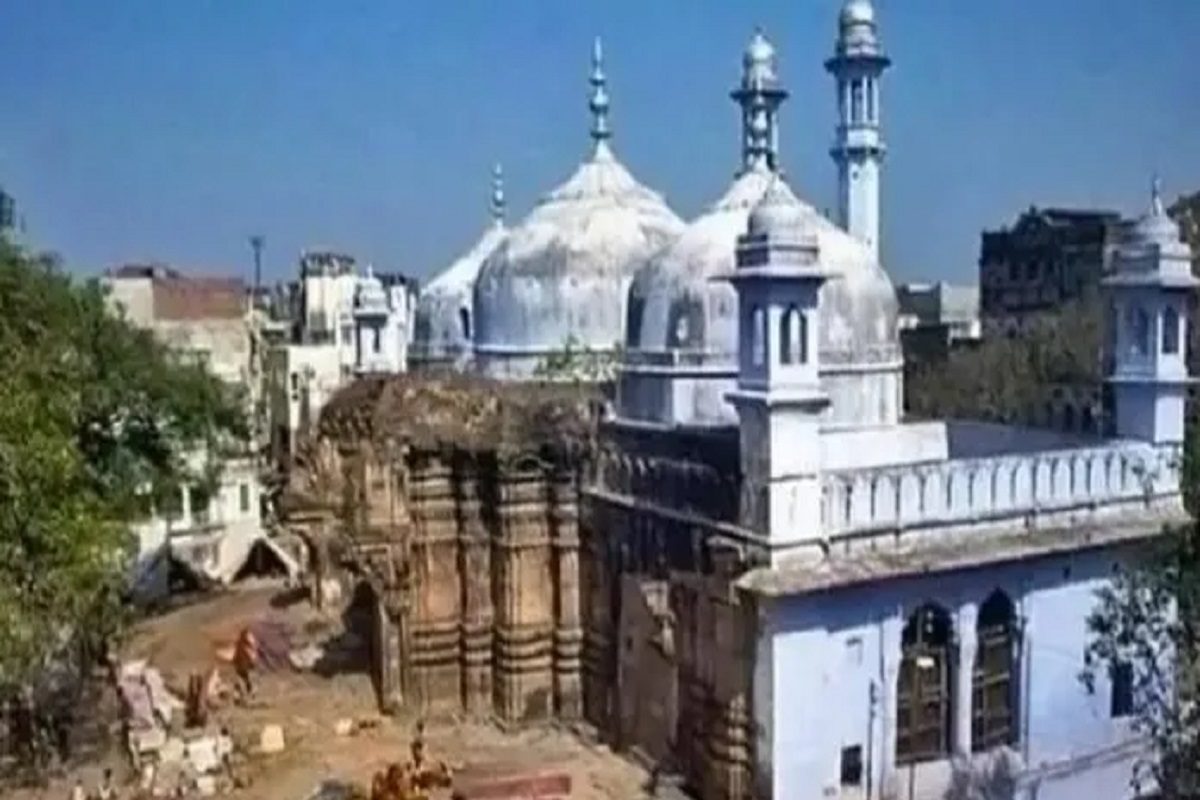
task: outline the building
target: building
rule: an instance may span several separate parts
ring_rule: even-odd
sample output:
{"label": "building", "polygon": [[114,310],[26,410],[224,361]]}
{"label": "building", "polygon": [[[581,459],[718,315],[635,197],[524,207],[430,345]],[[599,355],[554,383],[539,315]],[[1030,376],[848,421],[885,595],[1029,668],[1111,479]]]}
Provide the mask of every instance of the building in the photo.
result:
{"label": "building", "polygon": [[620,162],[610,144],[609,99],[599,40],[594,47],[589,106],[592,118],[590,154],[567,181],[544,196],[526,218],[513,227],[480,267],[474,288],[474,361],[484,375],[508,379],[528,378],[557,353],[570,345],[609,355],[618,350],[623,337],[628,289],[637,268],[680,233],[682,223],[661,197],[638,182]]}
{"label": "building", "polygon": [[1096,293],[1103,277],[1109,273],[1126,224],[1118,213],[1111,211],[1031,208],[1020,216],[1012,227],[982,233],[979,267],[980,313],[984,336],[1014,335],[1046,313],[1058,310],[1066,303]]}
{"label": "building", "polygon": [[[1110,374],[1115,408],[1112,436],[956,420],[906,421],[899,412],[904,373],[896,293],[871,241],[826,219],[787,185],[777,144],[784,92],[774,49],[760,31],[747,49],[736,97],[743,120],[741,169],[727,193],[637,271],[630,287],[619,395],[611,409],[584,386],[514,382],[451,375],[370,377],[336,393],[320,418],[318,436],[299,455],[287,495],[288,525],[309,541],[317,566],[314,594],[324,602],[326,580],[362,581],[374,597],[375,674],[385,709],[495,717],[507,724],[586,721],[607,740],[675,772],[703,800],[942,797],[956,773],[1005,761],[1013,767],[1018,798],[1133,797],[1131,765],[1146,752],[1130,718],[1138,689],[1128,669],[1099,677],[1092,692],[1080,682],[1095,594],[1166,526],[1189,523],[1180,494],[1187,298],[1195,286],[1178,233],[1158,198],[1115,251],[1105,285],[1117,338]],[[879,23],[869,0],[847,0],[839,18],[836,54],[865,51],[880,65]],[[567,284],[587,260],[559,264]],[[360,498],[353,515],[344,514],[346,496]],[[335,552],[356,564],[339,573]]]}
{"label": "building", "polygon": [[[162,265],[127,265],[109,271],[103,279],[110,304],[135,325],[149,330],[174,352],[203,364],[219,379],[245,390],[247,415],[252,415],[260,398],[255,349],[254,319],[246,286],[238,278],[190,277]],[[150,597],[164,595],[171,560],[183,562],[195,572],[222,583],[233,578],[257,541],[265,539],[258,457],[253,442],[244,453],[224,460],[219,484],[211,494],[198,486],[183,487],[178,503],[135,527],[140,546],[134,581],[139,590]],[[196,468],[202,466],[203,452],[192,455]]]}
{"label": "building", "polygon": [[464,254],[422,287],[416,314],[412,361],[415,369],[447,367],[463,369],[469,365],[473,354],[474,306],[474,286],[483,263],[508,235],[504,220],[505,204],[501,166],[494,167],[491,200],[491,222],[477,242]]}
{"label": "building", "polygon": [[900,336],[906,365],[943,361],[954,348],[972,346],[980,341],[982,333],[979,309],[979,289],[974,286],[958,286],[940,282],[933,284],[905,284],[897,287]]}
{"label": "building", "polygon": [[[360,275],[352,256],[331,252],[304,251],[300,256],[299,277],[294,289],[277,292],[272,303],[275,317],[291,318],[287,338],[276,337],[265,355],[264,396],[272,460],[283,468],[296,450],[297,440],[315,421],[323,405],[337,389],[353,381],[356,376],[371,373],[399,373],[407,370],[417,300],[415,283],[400,273],[375,273],[371,265]],[[279,328],[278,321],[262,329]]]}
{"label": "building", "polygon": [[9,235],[17,229],[17,217],[15,201],[13,197],[2,189],[0,189],[0,234]]}

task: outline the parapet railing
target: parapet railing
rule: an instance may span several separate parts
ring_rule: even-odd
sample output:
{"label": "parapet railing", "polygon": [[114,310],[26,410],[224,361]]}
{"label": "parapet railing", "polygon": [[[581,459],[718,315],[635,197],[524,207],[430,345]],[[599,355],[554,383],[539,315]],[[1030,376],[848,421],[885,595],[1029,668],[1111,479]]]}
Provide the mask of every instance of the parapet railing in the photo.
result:
{"label": "parapet railing", "polygon": [[822,494],[822,520],[825,533],[833,535],[890,527],[907,528],[948,524],[963,524],[1058,511],[1150,500],[1180,491],[1181,452],[1178,447],[1122,442],[1099,446],[946,461],[934,463],[836,471],[824,474]]}

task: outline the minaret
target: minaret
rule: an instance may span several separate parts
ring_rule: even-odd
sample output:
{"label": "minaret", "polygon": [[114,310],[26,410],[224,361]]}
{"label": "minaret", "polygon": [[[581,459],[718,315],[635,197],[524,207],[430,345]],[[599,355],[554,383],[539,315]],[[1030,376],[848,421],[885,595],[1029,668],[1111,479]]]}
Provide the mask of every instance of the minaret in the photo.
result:
{"label": "minaret", "polygon": [[742,109],[743,172],[758,168],[777,169],[778,149],[778,107],[789,95],[779,84],[775,51],[761,29],[756,30],[743,55],[743,72],[740,84],[730,93]]}
{"label": "minaret", "polygon": [[506,201],[503,183],[503,172],[501,163],[497,163],[493,166],[490,205],[490,210],[493,226],[497,228],[504,228]]}
{"label": "minaret", "polygon": [[839,115],[835,141],[831,154],[838,168],[839,198],[839,222],[845,230],[865,243],[877,258],[879,254],[880,210],[880,170],[886,150],[880,133],[880,78],[891,62],[883,52],[878,39],[875,12],[870,0],[847,0],[840,14],[839,31],[834,56],[825,62],[826,70],[836,78]]}
{"label": "minaret", "polygon": [[1115,336],[1112,373],[1108,379],[1113,388],[1116,435],[1176,447],[1184,442],[1184,405],[1187,387],[1192,383],[1186,360],[1189,296],[1200,282],[1192,275],[1190,249],[1181,240],[1179,228],[1164,210],[1157,178],[1153,185],[1150,211],[1134,225],[1127,241],[1118,249],[1113,273],[1103,281],[1110,295]]}
{"label": "minaret", "polygon": [[739,418],[742,483],[739,524],[762,535],[774,563],[790,546],[822,536],[820,436],[821,418],[830,401],[820,386],[819,338],[820,288],[830,275],[821,268],[817,240],[806,231],[802,209],[778,176],[749,216],[747,232],[738,239],[735,273],[729,277],[738,295],[739,350],[737,388],[727,398],[735,405]]}
{"label": "minaret", "polygon": [[593,141],[593,158],[611,156],[607,143],[611,136],[608,118],[609,100],[607,89],[607,79],[603,69],[603,51],[600,37],[596,37],[593,47],[591,72],[589,78],[591,89],[589,100],[589,109],[592,115],[591,137]]}

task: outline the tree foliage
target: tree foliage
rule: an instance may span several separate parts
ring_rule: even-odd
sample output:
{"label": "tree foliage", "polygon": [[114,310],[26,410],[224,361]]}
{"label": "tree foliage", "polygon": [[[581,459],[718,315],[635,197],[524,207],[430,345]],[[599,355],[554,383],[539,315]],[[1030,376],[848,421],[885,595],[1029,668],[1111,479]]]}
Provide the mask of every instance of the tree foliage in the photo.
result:
{"label": "tree foliage", "polygon": [[1142,788],[1155,787],[1163,798],[1200,798],[1200,638],[1200,547],[1195,530],[1185,529],[1166,535],[1141,563],[1118,576],[1114,583],[1100,592],[1098,606],[1089,619],[1091,635],[1083,681],[1093,691],[1098,678],[1124,669],[1133,674],[1133,729],[1148,738],[1153,752],[1135,765],[1134,784]]}
{"label": "tree foliage", "polygon": [[561,349],[549,354],[535,367],[534,377],[542,380],[584,383],[594,383],[612,380],[620,359],[619,348],[609,351],[595,350],[588,346],[580,343],[575,335],[570,335]]}
{"label": "tree foliage", "polygon": [[906,377],[907,408],[911,415],[929,418],[981,418],[993,421],[1015,423],[1039,417],[1053,387],[1063,385],[1096,386],[1102,381],[1103,316],[1098,298],[1088,297],[1070,304],[1054,314],[1048,314],[1017,337],[987,339],[976,347],[952,351],[945,363],[922,364]]}
{"label": "tree foliage", "polygon": [[[226,448],[241,441],[246,432],[241,400],[201,366],[180,361],[147,332],[136,329],[109,310],[99,284],[74,281],[49,257],[34,257],[0,239],[0,491],[0,687],[29,689],[66,642],[82,634],[102,638],[113,631],[131,553],[131,524],[156,504],[177,495],[182,484],[215,476],[212,466]],[[206,453],[199,462],[189,454]]]}

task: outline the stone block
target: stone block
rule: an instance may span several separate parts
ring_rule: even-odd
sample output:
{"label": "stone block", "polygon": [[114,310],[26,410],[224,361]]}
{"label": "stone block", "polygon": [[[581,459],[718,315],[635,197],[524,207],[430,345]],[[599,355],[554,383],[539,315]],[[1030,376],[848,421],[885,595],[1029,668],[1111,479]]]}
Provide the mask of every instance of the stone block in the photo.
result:
{"label": "stone block", "polygon": [[277,724],[269,724],[264,726],[260,734],[259,747],[259,751],[264,754],[270,754],[282,752],[285,748],[285,742],[283,730],[281,726]]}

